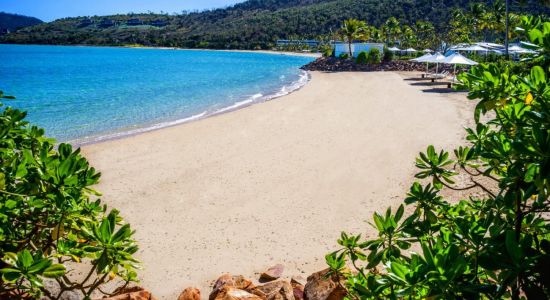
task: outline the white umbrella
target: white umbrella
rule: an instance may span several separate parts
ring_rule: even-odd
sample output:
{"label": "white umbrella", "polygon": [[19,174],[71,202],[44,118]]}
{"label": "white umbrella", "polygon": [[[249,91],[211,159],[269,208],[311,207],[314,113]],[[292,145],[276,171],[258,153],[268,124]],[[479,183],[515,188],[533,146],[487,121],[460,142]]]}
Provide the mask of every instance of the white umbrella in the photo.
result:
{"label": "white umbrella", "polygon": [[489,49],[481,46],[479,45],[472,45],[468,46],[464,46],[453,48],[452,49],[452,50],[459,51],[472,51],[470,52],[485,51],[485,52],[489,51]]}
{"label": "white umbrella", "polygon": [[531,50],[521,47],[517,45],[512,45],[514,46],[510,46],[508,50],[513,53],[516,54],[533,54],[537,52],[532,50]]}
{"label": "white umbrella", "polygon": [[447,64],[453,64],[454,66],[454,73],[456,77],[456,65],[460,64],[465,65],[477,65],[478,63],[474,61],[469,59],[458,53],[456,53],[444,58],[441,62]]}
{"label": "white umbrella", "polygon": [[442,54],[438,52],[426,59],[426,62],[431,63],[436,63],[436,75],[438,72],[438,67],[439,63],[441,63],[445,58],[446,57]]}
{"label": "white umbrella", "polygon": [[433,53],[434,51],[430,49],[424,49],[423,52],[428,53]]}
{"label": "white umbrella", "polygon": [[390,47],[392,48],[388,48],[388,50],[393,52],[400,51],[401,51],[399,48],[395,47]]}
{"label": "white umbrella", "polygon": [[408,52],[416,52],[418,51],[412,48],[409,48],[403,51]]}
{"label": "white umbrella", "polygon": [[429,64],[428,60],[433,56],[430,54],[424,54],[423,56],[416,58],[410,60],[410,61],[417,62],[422,62],[420,63],[426,62],[426,73],[428,73],[429,67],[428,63]]}

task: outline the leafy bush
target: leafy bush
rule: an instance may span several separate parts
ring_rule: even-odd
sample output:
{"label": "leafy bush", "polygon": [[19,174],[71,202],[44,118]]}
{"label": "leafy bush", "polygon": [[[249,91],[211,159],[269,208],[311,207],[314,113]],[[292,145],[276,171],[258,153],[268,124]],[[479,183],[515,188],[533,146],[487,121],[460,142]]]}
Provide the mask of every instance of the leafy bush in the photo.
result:
{"label": "leafy bush", "polygon": [[384,52],[383,61],[388,62],[392,61],[394,58],[394,52],[390,51],[387,47],[384,47]]}
{"label": "leafy bush", "polygon": [[340,59],[349,59],[349,54],[347,53],[341,53],[339,56]]}
{"label": "leafy bush", "polygon": [[[437,151],[432,145],[416,159],[417,178],[424,181],[414,183],[401,206],[396,210],[388,209],[385,214],[374,213],[372,226],[378,231],[378,238],[363,240],[361,236],[342,233],[339,243],[341,249],[326,256],[326,260],[332,271],[344,275],[352,299],[548,299],[550,294],[550,227],[548,220],[550,209],[550,64],[546,55],[550,49],[550,23],[544,23],[526,32],[531,42],[542,47],[541,55],[535,59],[539,64],[525,73],[512,74],[507,66],[500,67],[496,64],[473,67],[469,73],[460,75],[462,88],[469,89],[469,98],[479,100],[474,115],[475,127],[466,129],[469,145],[454,149],[454,159],[446,150]],[[450,202],[441,195],[442,191],[469,193],[467,199],[457,202]],[[405,206],[410,206],[412,214],[405,216]],[[346,269],[347,262],[354,268],[353,272]],[[461,175],[463,179],[458,183],[456,175]]]}
{"label": "leafy bush", "polygon": [[359,53],[356,59],[356,63],[359,64],[367,64],[369,62],[368,59],[368,53],[364,51],[363,51]]}
{"label": "leafy bush", "polygon": [[368,63],[371,64],[379,64],[381,61],[381,54],[379,49],[377,48],[371,48],[368,53]]}
{"label": "leafy bush", "polygon": [[[99,181],[100,175],[77,150],[66,144],[60,144],[56,151],[54,140],[44,137],[44,130],[28,124],[24,119],[27,113],[7,107],[0,115],[0,247],[2,258],[0,265],[0,298],[36,298],[43,297],[55,298],[68,291],[80,292],[87,299],[105,283],[118,277],[126,283],[136,280],[136,270],[138,263],[132,256],[138,249],[132,237],[133,232],[128,224],[124,224],[117,210],[107,211],[107,207],[101,205],[97,192],[91,187]],[[77,264],[89,265],[84,277],[80,279],[67,273]],[[50,288],[45,288],[46,280]],[[0,91],[0,98],[4,97]]]}
{"label": "leafy bush", "polygon": [[331,57],[334,55],[333,46],[330,44],[324,44],[320,46],[320,49],[319,49],[323,56],[324,57]]}

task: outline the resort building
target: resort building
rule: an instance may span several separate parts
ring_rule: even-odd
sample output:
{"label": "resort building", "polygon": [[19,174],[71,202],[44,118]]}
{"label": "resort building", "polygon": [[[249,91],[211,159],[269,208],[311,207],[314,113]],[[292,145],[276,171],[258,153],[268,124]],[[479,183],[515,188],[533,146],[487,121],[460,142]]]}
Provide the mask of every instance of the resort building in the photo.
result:
{"label": "resort building", "polygon": [[115,26],[115,22],[113,20],[107,19],[103,19],[98,25],[98,27],[103,28],[105,28]]}
{"label": "resort building", "polygon": [[[380,43],[362,43],[354,42],[351,46],[351,50],[353,57],[357,57],[358,54],[362,52],[368,52],[372,49],[375,48],[379,49],[380,53],[383,53],[384,48],[384,44]],[[350,50],[349,49],[349,44],[346,42],[334,42],[334,55],[337,57],[343,54],[349,54]]]}
{"label": "resort building", "polygon": [[2,35],[9,34],[10,32],[10,30],[6,28],[0,28],[0,35]]}
{"label": "resort building", "polygon": [[277,45],[278,47],[291,46],[308,46],[313,48],[314,47],[318,47],[320,43],[319,41],[313,40],[277,40]]}
{"label": "resort building", "polygon": [[131,26],[136,26],[143,25],[143,21],[140,20],[140,19],[134,18],[136,19],[131,19],[127,21],[126,25]]}
{"label": "resort building", "polygon": [[79,27],[86,27],[92,25],[94,23],[92,19],[88,18],[86,18],[80,22],[78,26]]}
{"label": "resort building", "polygon": [[158,27],[163,27],[168,25],[168,23],[166,21],[162,20],[156,20],[152,22],[151,21],[150,25]]}

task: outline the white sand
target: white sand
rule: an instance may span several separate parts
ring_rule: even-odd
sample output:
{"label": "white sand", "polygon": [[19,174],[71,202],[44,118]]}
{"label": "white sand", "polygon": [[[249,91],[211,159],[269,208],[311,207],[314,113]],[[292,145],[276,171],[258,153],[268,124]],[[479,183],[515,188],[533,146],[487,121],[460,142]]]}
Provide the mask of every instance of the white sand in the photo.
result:
{"label": "white sand", "polygon": [[373,213],[400,204],[414,177],[414,157],[429,144],[449,148],[462,142],[466,120],[471,119],[471,107],[463,94],[439,94],[420,91],[431,87],[411,85],[414,81],[403,80],[407,76],[394,73],[313,73],[310,83],[299,91],[281,98],[203,120],[122,139],[86,146],[83,150],[94,166],[104,173],[98,189],[104,193],[103,200],[111,206],[118,208],[137,231],[136,237],[141,247],[139,254],[145,268],[141,273],[142,285],[162,299],[174,299],[186,286],[202,287],[204,297],[208,296],[210,282],[225,272],[250,276],[276,263],[283,263],[287,268],[285,275],[304,275],[325,268],[324,255],[337,247],[336,240],[342,230],[358,233],[373,233],[364,220],[370,220]]}

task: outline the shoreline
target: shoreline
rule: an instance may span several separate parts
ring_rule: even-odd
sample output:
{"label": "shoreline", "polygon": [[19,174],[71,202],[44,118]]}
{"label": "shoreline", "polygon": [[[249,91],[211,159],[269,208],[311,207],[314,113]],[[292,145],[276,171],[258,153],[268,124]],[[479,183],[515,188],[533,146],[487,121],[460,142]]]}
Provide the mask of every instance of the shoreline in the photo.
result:
{"label": "shoreline", "polygon": [[62,45],[40,44],[0,44],[1,45],[8,45],[31,46],[47,46],[70,47],[87,47],[110,48],[139,49],[162,50],[189,51],[211,51],[220,52],[255,53],[261,54],[280,55],[318,58],[322,57],[322,53],[313,53],[293,52],[287,51],[265,50],[253,50],[231,49],[205,49],[191,48],[169,47],[142,46],[120,46],[98,45]]}
{"label": "shoreline", "polygon": [[469,122],[463,115],[472,113],[474,105],[461,93],[441,94],[424,90],[432,88],[416,84],[411,77],[420,77],[415,73],[380,72],[376,73],[333,73],[311,72],[311,81],[300,90],[274,101],[268,101],[214,117],[120,139],[83,146],[82,152],[103,175],[97,189],[103,193],[103,203],[118,209],[136,232],[136,238],[140,247],[137,257],[143,262],[144,269],[139,276],[143,285],[160,299],[175,299],[184,288],[192,286],[200,288],[207,296],[212,280],[223,273],[240,274],[250,277],[277,263],[285,265],[284,278],[313,273],[326,268],[323,256],[337,248],[337,240],[341,231],[375,236],[376,232],[363,222],[373,213],[400,204],[414,179],[414,158],[430,144],[440,148],[451,149],[463,143],[465,134],[463,128]]}
{"label": "shoreline", "polygon": [[145,133],[182,125],[194,122],[243,109],[247,107],[281,98],[298,91],[308,84],[311,79],[311,75],[309,71],[301,70],[302,73],[298,80],[294,81],[287,85],[282,86],[278,92],[273,92],[265,95],[263,94],[254,95],[246,99],[242,100],[230,105],[211,112],[204,111],[198,114],[178,119],[147,124],[135,125],[129,128],[120,129],[112,132],[83,138],[70,140],[65,142],[77,147],[81,147],[98,143],[121,139]]}

